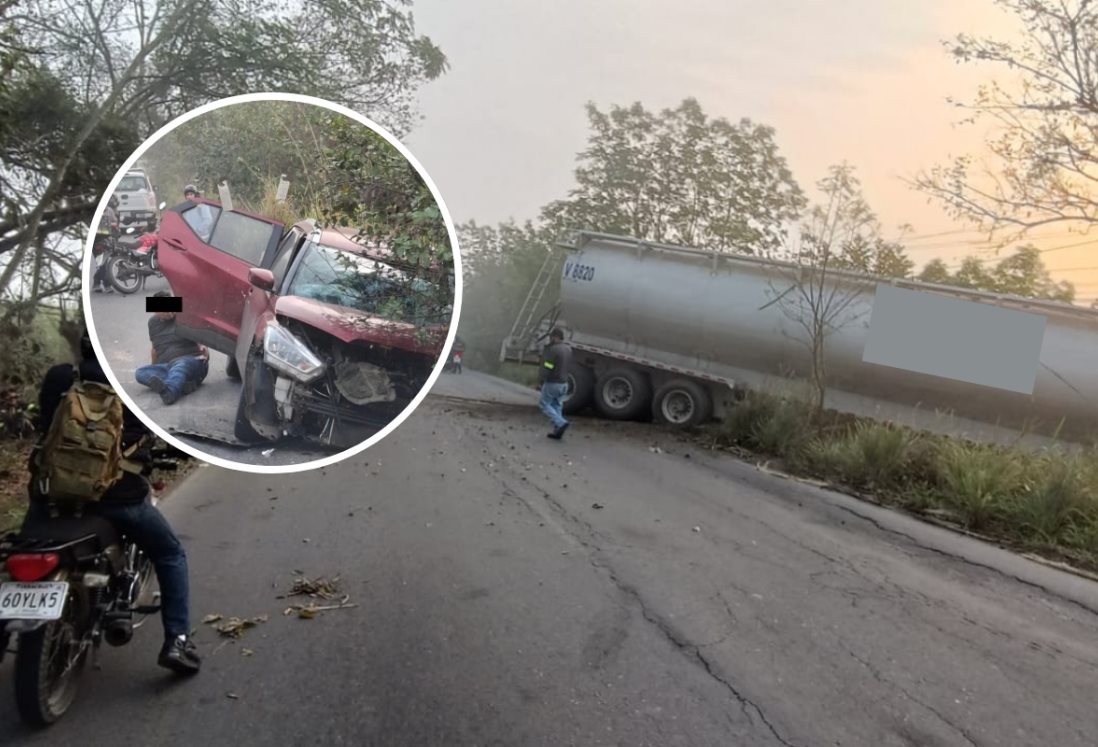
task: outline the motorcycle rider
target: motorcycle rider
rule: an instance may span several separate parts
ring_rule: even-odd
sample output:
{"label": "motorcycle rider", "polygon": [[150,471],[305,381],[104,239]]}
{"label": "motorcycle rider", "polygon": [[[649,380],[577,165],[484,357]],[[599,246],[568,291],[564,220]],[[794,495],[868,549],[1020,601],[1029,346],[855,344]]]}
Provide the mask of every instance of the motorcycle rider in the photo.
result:
{"label": "motorcycle rider", "polygon": [[[99,262],[93,277],[93,292],[113,292],[113,288],[107,281],[106,274],[109,257],[101,247],[101,240],[97,239],[93,246],[93,254]],[[107,239],[116,235],[119,229],[119,220],[117,210],[119,203],[117,196],[111,195],[100,221],[97,235]]]}
{"label": "motorcycle rider", "polygon": [[[86,502],[83,511],[103,517],[133,540],[153,563],[161,591],[161,612],[165,641],[159,653],[158,665],[182,674],[193,674],[199,670],[201,661],[190,638],[188,571],[184,548],[163,515],[150,501],[150,484],[143,475],[126,473],[96,502]],[[39,395],[39,434],[48,432],[56,410],[73,380],[73,365],[61,364],[51,368],[46,374]],[[81,338],[81,362],[75,367],[83,380],[110,384],[97,358],[86,327]],[[23,525],[49,522],[52,508],[40,491],[32,452],[31,463],[30,505]],[[123,448],[149,437],[149,430],[126,408],[124,413]]]}

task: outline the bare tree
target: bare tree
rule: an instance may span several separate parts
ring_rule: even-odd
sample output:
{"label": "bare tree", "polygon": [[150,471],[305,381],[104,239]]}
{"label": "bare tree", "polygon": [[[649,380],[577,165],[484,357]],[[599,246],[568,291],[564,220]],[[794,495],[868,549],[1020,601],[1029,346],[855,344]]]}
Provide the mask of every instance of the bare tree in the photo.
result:
{"label": "bare tree", "polygon": [[[859,183],[850,166],[844,163],[831,168],[828,175],[816,185],[825,199],[808,211],[792,241],[787,244],[778,257],[789,262],[769,284],[770,305],[777,304],[783,313],[801,332],[792,337],[806,346],[810,354],[809,376],[812,389],[813,412],[818,416],[823,411],[828,382],[827,341],[831,335],[863,317],[866,309],[857,307],[857,301],[873,287],[868,274],[877,263],[873,255],[885,247],[894,252],[894,247],[880,240],[878,223],[862,196]],[[854,272],[866,273],[865,279],[857,278]]]}
{"label": "bare tree", "polygon": [[1025,36],[1016,43],[962,34],[944,44],[958,63],[984,62],[1011,76],[982,85],[970,103],[951,102],[971,113],[968,122],[986,122],[994,126],[986,145],[989,157],[979,161],[968,155],[919,175],[910,183],[946,204],[956,216],[977,222],[992,235],[1001,234],[1003,245],[1016,239],[1029,229],[1051,224],[1085,229],[1098,222],[1098,8],[1092,0],[997,0],[998,5],[1016,16]]}

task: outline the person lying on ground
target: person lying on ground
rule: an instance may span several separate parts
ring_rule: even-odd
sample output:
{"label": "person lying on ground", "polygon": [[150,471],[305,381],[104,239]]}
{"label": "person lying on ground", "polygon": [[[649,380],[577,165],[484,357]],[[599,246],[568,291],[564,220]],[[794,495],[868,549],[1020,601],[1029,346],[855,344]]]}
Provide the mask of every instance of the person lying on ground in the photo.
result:
{"label": "person lying on ground", "polygon": [[[207,348],[181,336],[176,329],[176,312],[154,312],[148,323],[150,340],[152,344],[150,364],[138,368],[134,374],[137,382],[156,391],[167,406],[173,404],[181,397],[194,392],[207,376],[209,353]],[[170,291],[158,291],[154,297],[171,297]]]}

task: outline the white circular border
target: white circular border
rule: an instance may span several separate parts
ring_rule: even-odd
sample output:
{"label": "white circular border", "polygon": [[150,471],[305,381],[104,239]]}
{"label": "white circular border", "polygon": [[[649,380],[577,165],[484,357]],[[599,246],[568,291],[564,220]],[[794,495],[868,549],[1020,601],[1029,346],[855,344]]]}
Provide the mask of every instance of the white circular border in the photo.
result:
{"label": "white circular border", "polygon": [[[443,351],[449,351],[456,335],[462,300],[462,278],[460,252],[454,223],[440,192],[430,176],[412,153],[388,131],[361,114],[341,105],[314,97],[298,94],[267,92],[228,97],[199,107],[166,124],[142,143],[120,168],[104,193],[93,217],[92,227],[99,224],[108,199],[126,173],[147,150],[169,132],[188,121],[216,109],[241,103],[260,101],[287,101],[318,106],[348,117],[379,134],[399,151],[413,166],[426,183],[442,213],[452,247],[455,277],[455,295],[449,330]],[[111,369],[96,333],[91,304],[91,289],[87,281],[93,259],[92,247],[95,237],[94,229],[87,235],[83,265],[83,303],[85,319],[95,351],[112,386],[141,421],[166,442],[200,460],[227,469],[256,474],[288,474],[330,466],[360,453],[389,435],[413,413],[427,396],[440,375],[445,364],[445,355],[441,355],[426,383],[408,406],[380,431],[358,445],[328,457],[293,465],[261,465],[241,463],[207,454],[171,435],[135,404]]]}

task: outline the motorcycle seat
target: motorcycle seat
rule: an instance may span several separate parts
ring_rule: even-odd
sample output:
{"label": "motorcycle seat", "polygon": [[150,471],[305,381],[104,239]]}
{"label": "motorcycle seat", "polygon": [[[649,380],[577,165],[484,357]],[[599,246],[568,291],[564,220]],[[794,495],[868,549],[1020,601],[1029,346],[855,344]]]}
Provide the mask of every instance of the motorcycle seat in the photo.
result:
{"label": "motorcycle seat", "polygon": [[43,549],[48,547],[57,548],[66,546],[93,537],[101,549],[120,543],[120,535],[111,523],[101,517],[89,515],[79,517],[63,516],[27,522],[18,533],[19,543],[25,549],[28,541]]}

